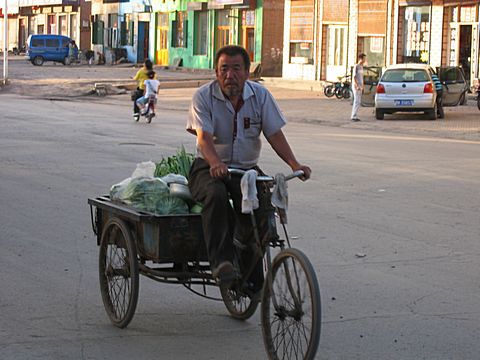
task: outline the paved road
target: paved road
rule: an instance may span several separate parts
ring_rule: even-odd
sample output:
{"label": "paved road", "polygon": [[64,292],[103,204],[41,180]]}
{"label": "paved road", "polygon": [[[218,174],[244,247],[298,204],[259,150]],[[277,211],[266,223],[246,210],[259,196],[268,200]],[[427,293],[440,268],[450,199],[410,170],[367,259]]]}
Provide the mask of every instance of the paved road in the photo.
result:
{"label": "paved road", "polygon": [[[479,351],[480,291],[479,274],[480,198],[480,148],[478,143],[363,129],[351,124],[336,127],[294,121],[285,130],[299,158],[312,166],[314,173],[312,180],[305,183],[293,182],[290,186],[290,232],[299,238],[293,244],[306,252],[314,265],[321,285],[323,306],[323,330],[318,359],[412,360],[425,359],[477,359]],[[87,198],[108,192],[110,185],[128,176],[138,162],[172,154],[181,143],[193,149],[193,137],[183,130],[186,116],[184,95],[179,90],[162,99],[162,110],[152,124],[134,123],[129,117],[130,105],[123,97],[109,97],[95,101],[53,101],[23,98],[6,94],[0,95],[2,118],[0,125],[0,195],[1,201],[0,234],[2,274],[0,278],[0,354],[4,360],[43,359],[265,359],[258,314],[244,324],[230,319],[222,304],[198,298],[179,287],[159,284],[142,278],[138,311],[128,329],[120,330],[110,325],[104,311],[98,287],[97,262],[98,250],[91,229]],[[261,166],[270,173],[287,170],[265,145]]]}
{"label": "paved road", "polygon": [[[476,108],[474,100],[470,100],[466,106],[445,109],[446,119],[434,121],[425,120],[423,116],[416,114],[393,115],[387,116],[385,121],[375,121],[373,108],[361,108],[360,115],[362,122],[351,124],[350,119],[351,106],[348,100],[327,99],[318,87],[311,87],[311,82],[289,81],[267,77],[263,83],[272,91],[290,121],[319,124],[337,127],[349,128],[445,138],[480,141],[480,111]],[[18,57],[14,57],[10,64],[10,76],[12,85],[0,91],[39,98],[62,99],[80,101],[96,101],[95,96],[88,96],[96,82],[116,84],[134,84],[131,80],[137,69],[130,64],[115,66],[65,66],[48,63],[38,68]],[[159,107],[164,108],[187,109],[195,87],[214,77],[211,71],[166,70],[157,66],[156,70],[162,83]],[[120,104],[130,101],[128,95],[109,96],[106,102]]]}

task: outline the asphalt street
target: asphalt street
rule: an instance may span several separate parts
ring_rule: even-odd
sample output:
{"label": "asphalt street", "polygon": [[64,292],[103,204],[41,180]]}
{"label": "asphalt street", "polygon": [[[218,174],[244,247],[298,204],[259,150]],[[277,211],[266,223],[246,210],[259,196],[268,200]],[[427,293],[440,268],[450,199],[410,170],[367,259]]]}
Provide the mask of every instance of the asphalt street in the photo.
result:
{"label": "asphalt street", "polygon": [[[150,124],[133,122],[130,117],[131,106],[126,95],[77,101],[35,99],[4,93],[0,95],[2,118],[0,125],[0,194],[1,200],[0,235],[2,274],[0,278],[0,352],[2,359],[186,359],[265,359],[259,312],[246,322],[233,321],[222,303],[199,298],[178,286],[160,284],[142,277],[137,312],[128,328],[121,330],[110,325],[102,304],[98,283],[98,249],[92,232],[87,198],[107,193],[111,185],[129,176],[138,162],[173,154],[182,143],[191,151],[195,139],[184,131],[186,94],[176,90],[162,100],[157,118]],[[298,181],[290,183],[289,231],[296,239],[293,244],[308,255],[316,270],[322,294],[323,312],[322,335],[317,359],[390,359],[394,360],[441,359],[476,359],[479,353],[480,285],[478,278],[480,222],[479,164],[480,151],[479,142],[366,130],[352,125],[330,126],[292,121],[285,131],[299,159],[313,167],[313,178],[305,183]],[[288,170],[265,144],[261,163],[262,168],[272,174]],[[305,101],[299,96],[288,101]]]}

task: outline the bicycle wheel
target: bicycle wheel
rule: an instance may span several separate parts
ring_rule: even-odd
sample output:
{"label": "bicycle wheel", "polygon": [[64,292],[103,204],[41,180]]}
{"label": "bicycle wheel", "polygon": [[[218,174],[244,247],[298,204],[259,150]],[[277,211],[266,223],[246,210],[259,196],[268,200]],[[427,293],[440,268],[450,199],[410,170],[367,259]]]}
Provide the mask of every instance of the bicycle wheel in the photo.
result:
{"label": "bicycle wheel", "polygon": [[338,87],[336,88],[334,93],[337,99],[342,99],[343,97],[343,87]]}
{"label": "bicycle wheel", "polygon": [[118,218],[114,217],[108,220],[102,233],[101,240],[99,258],[99,272],[100,288],[105,309],[112,323],[119,328],[123,328],[127,326],[133,317],[137,305],[139,286],[139,276],[136,247],[129,229],[124,221]]}
{"label": "bicycle wheel", "polygon": [[333,97],[335,93],[334,88],[334,86],[333,85],[329,85],[325,87],[324,88],[324,92],[325,96],[327,96],[329,98]]}
{"label": "bicycle wheel", "polygon": [[227,309],[233,318],[240,320],[245,320],[251,317],[255,312],[258,306],[259,300],[253,300],[248,296],[240,291],[238,291],[234,288],[229,289],[222,287],[220,287],[221,296]]}
{"label": "bicycle wheel", "polygon": [[299,250],[290,248],[282,251],[275,258],[264,285],[261,309],[262,330],[264,341],[268,355],[271,360],[284,359],[298,359],[309,360],[314,358],[319,344],[321,324],[321,309],[320,292],[315,273],[313,267],[307,257]]}
{"label": "bicycle wheel", "polygon": [[342,94],[343,98],[348,99],[352,96],[352,91],[349,86],[345,86],[342,90]]}

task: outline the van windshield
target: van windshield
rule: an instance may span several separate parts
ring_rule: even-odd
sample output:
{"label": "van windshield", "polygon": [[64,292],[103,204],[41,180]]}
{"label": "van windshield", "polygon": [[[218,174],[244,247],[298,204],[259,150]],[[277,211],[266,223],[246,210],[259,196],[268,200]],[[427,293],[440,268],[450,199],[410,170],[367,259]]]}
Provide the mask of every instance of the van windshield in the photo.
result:
{"label": "van windshield", "polygon": [[382,82],[426,82],[430,81],[430,80],[426,71],[417,69],[395,69],[393,70],[388,70],[383,74]]}

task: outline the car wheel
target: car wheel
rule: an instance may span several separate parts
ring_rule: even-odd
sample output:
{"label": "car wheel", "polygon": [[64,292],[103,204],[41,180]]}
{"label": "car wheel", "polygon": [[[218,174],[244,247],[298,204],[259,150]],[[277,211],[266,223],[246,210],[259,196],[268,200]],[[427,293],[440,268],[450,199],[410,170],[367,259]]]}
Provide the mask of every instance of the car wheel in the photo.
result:
{"label": "car wheel", "polygon": [[383,111],[379,110],[380,109],[375,109],[375,118],[378,120],[384,120],[384,115]]}
{"label": "car wheel", "polygon": [[425,112],[425,114],[429,120],[436,120],[437,118],[437,108],[436,103],[434,107],[434,108]]}
{"label": "car wheel", "polygon": [[37,66],[39,66],[43,65],[44,61],[44,58],[40,56],[36,56],[33,60],[33,64]]}

